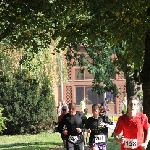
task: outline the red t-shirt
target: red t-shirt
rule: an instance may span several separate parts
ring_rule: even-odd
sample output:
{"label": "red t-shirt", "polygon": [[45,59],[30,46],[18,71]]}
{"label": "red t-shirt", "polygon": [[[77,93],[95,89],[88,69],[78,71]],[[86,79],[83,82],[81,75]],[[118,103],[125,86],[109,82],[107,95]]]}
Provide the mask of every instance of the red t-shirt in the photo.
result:
{"label": "red t-shirt", "polygon": [[59,123],[65,114],[66,113],[62,113],[58,118],[58,123]]}
{"label": "red t-shirt", "polygon": [[[148,122],[148,120],[147,116],[141,113],[137,113],[137,114],[134,118],[130,118],[125,114],[119,117],[118,121],[117,122],[116,127],[114,131],[117,134],[121,134],[119,133],[123,132],[123,135],[125,139],[127,139],[126,143],[129,142],[132,146],[132,143],[130,143],[131,138],[133,143],[133,139],[136,140],[137,140],[137,148],[133,149],[136,150],[142,150],[141,146],[140,146],[144,141],[144,133],[143,129],[144,127],[147,131],[150,126]],[[130,150],[133,148],[125,148],[125,144],[124,142],[121,146],[121,150]],[[133,146],[135,144],[134,142]]]}

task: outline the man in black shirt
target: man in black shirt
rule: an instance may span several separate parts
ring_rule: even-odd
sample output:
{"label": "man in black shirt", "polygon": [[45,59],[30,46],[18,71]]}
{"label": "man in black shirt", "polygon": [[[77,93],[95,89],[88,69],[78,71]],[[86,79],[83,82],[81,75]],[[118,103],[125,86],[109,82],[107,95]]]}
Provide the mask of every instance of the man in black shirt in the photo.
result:
{"label": "man in black shirt", "polygon": [[58,128],[59,132],[64,134],[65,136],[66,134],[66,149],[69,150],[84,150],[84,139],[82,133],[84,130],[84,126],[86,122],[87,119],[86,118],[82,112],[80,112],[76,111],[76,104],[74,103],[69,103],[69,113],[65,115],[64,116],[60,122]]}

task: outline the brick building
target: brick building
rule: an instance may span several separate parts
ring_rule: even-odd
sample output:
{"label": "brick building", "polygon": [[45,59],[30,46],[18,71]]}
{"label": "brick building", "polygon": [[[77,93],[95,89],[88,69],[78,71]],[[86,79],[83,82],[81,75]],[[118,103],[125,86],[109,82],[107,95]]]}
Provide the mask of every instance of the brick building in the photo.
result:
{"label": "brick building", "polygon": [[[100,96],[99,97],[96,93],[92,92],[92,83],[93,77],[91,73],[90,75],[86,68],[83,74],[80,72],[80,68],[77,64],[76,66],[68,68],[68,82],[67,84],[63,84],[57,85],[54,87],[55,97],[56,103],[57,105],[59,101],[64,100],[68,103],[72,101],[76,103],[77,105],[77,110],[80,110],[80,102],[84,97],[86,100],[86,106],[89,110],[89,113],[91,113],[91,105],[95,103],[99,103],[99,104],[103,102],[106,97],[108,100],[112,99],[114,103],[115,104],[108,104],[108,106],[110,109],[109,114],[120,114],[121,112],[121,102],[123,99],[125,95],[124,93],[126,93],[126,79],[124,78],[124,74],[122,71],[119,75],[117,74],[111,79],[116,85],[118,89],[120,94],[119,93],[118,97],[114,97],[112,93],[111,95],[111,92],[107,92]],[[84,48],[80,47],[80,51],[78,52],[84,53]],[[90,58],[88,58],[88,54],[86,58],[90,60],[87,61],[91,61]]]}

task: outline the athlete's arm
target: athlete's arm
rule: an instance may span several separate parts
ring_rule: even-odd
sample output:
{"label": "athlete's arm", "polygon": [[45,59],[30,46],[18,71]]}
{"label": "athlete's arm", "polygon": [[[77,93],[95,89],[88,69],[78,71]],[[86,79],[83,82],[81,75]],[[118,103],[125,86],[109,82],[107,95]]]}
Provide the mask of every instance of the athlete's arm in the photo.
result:
{"label": "athlete's arm", "polygon": [[107,117],[109,116],[105,116],[105,120],[106,126],[107,127],[110,129],[114,130],[115,126],[114,128],[113,122],[111,122],[111,120]]}
{"label": "athlete's arm", "polygon": [[112,125],[113,123],[109,118],[108,116],[105,116],[105,123]]}
{"label": "athlete's arm", "polygon": [[[147,130],[147,135],[146,133],[145,142],[140,146],[144,147],[146,149],[147,146],[150,139],[150,124],[148,122],[148,118],[144,113],[144,123],[143,127]],[[144,146],[142,146],[142,145],[143,145]]]}
{"label": "athlete's arm", "polygon": [[114,133],[114,139],[117,143],[121,144],[124,143],[124,138],[120,137],[119,134]]}
{"label": "athlete's arm", "polygon": [[63,132],[64,128],[65,125],[66,127],[66,115],[68,114],[64,115],[58,125],[58,132],[61,133]]}
{"label": "athlete's arm", "polygon": [[112,130],[114,130],[114,128],[115,128],[113,124],[106,124],[106,128],[107,127]]}
{"label": "athlete's arm", "polygon": [[141,147],[144,149],[142,150],[146,150],[148,143],[150,139],[150,126],[147,131],[146,139],[145,142],[141,144]]}
{"label": "athlete's arm", "polygon": [[145,142],[145,143],[149,144],[148,143],[150,139],[150,126],[147,131],[147,134]]}
{"label": "athlete's arm", "polygon": [[150,126],[147,131],[147,133],[145,143],[147,144],[146,146],[147,148],[148,143],[150,140]]}
{"label": "athlete's arm", "polygon": [[118,119],[116,126],[114,130],[114,140],[118,143],[122,144],[124,141],[124,139],[123,138],[119,136],[123,129],[122,124],[124,123],[122,122],[123,120],[121,115]]}

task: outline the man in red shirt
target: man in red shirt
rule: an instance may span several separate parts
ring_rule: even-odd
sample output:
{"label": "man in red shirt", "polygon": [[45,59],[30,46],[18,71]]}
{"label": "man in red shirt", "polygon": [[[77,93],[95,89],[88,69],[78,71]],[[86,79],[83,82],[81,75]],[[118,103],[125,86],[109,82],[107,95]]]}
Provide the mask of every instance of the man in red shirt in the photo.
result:
{"label": "man in red shirt", "polygon": [[59,123],[65,114],[68,113],[67,108],[67,106],[63,106],[61,112],[61,114],[58,118],[58,123]]}
{"label": "man in red shirt", "polygon": [[[117,122],[116,127],[114,131],[114,137],[115,141],[121,144],[121,150],[133,150],[131,149],[138,150],[146,150],[148,142],[149,142],[150,138],[150,124],[148,123],[148,119],[146,115],[142,113],[138,112],[139,106],[139,101],[137,97],[131,96],[128,103],[128,112],[125,114],[119,117],[119,118]],[[143,129],[147,130],[147,134],[145,140],[144,139],[144,131]],[[122,132],[123,136],[121,138],[120,135]]]}

